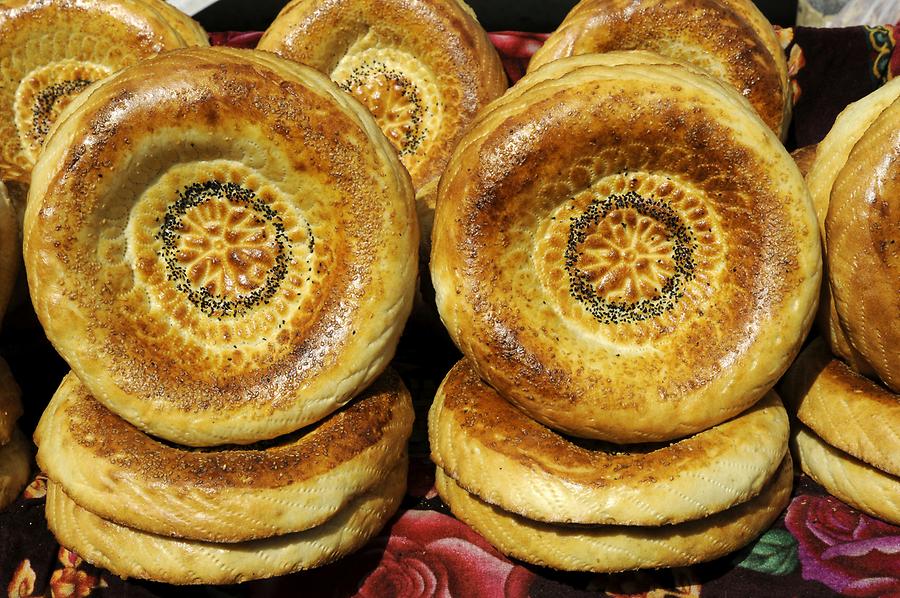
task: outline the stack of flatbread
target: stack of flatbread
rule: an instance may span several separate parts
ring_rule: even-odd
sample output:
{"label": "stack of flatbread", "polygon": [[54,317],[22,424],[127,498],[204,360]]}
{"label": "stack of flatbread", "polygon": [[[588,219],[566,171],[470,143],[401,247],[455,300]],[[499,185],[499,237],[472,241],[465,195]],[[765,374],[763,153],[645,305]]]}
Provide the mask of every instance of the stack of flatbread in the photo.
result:
{"label": "stack of flatbread", "polygon": [[263,52],[207,48],[175,51],[119,71],[76,98],[60,115],[34,166],[25,221],[24,251],[32,302],[50,340],[71,367],[35,432],[39,464],[49,478],[46,518],[61,544],[116,574],[176,583],[229,583],[292,572],[330,562],[366,543],[396,510],[405,491],[407,442],[414,416],[409,395],[398,375],[386,370],[413,300],[418,242],[411,180],[369,113],[320,73]]}
{"label": "stack of flatbread", "polygon": [[900,191],[897,187],[900,147],[897,130],[900,117],[900,82],[894,81],[846,108],[817,148],[807,178],[820,224],[827,271],[820,302],[819,323],[824,337],[806,349],[784,380],[782,389],[801,422],[792,438],[801,468],[838,498],[869,514],[900,525],[900,336]]}
{"label": "stack of flatbread", "polygon": [[[505,553],[529,562],[566,570],[607,571],[684,565],[715,558],[745,545],[769,526],[788,501],[792,477],[786,412],[771,388],[796,356],[812,322],[821,273],[816,217],[803,178],[778,138],[786,128],[788,93],[771,27],[761,28],[756,10],[746,2],[584,2],[574,10],[536,58],[535,69],[486,109],[457,147],[438,186],[431,259],[437,303],[444,324],[465,356],[444,379],[428,418],[438,491],[454,512]],[[748,81],[766,82],[768,92],[733,87],[712,76],[733,66]],[[629,51],[648,37],[653,50],[592,54],[619,42]],[[659,36],[660,22],[671,24],[672,37]],[[731,51],[744,58],[740,66],[727,63]],[[743,38],[720,44],[739,30]]]}

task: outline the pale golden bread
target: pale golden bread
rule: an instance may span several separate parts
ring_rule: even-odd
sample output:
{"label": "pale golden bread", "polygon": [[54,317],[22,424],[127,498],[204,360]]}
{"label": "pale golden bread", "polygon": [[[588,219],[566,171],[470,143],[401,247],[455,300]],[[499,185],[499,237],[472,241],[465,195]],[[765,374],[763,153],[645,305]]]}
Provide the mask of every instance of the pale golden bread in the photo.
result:
{"label": "pale golden bread", "polygon": [[749,99],[754,108],[770,128],[783,139],[786,135],[790,119],[791,99],[786,60],[773,28],[750,0],[583,0],[572,9],[563,22],[531,59],[529,71],[534,70],[554,60],[568,56],[617,50],[647,50],[691,63],[726,82]]}
{"label": "pale golden bread", "polygon": [[32,168],[50,127],[62,109],[89,84],[126,66],[168,50],[185,47],[186,42],[163,14],[175,10],[159,0],[9,0],[0,4],[0,179],[28,182]]}
{"label": "pale golden bread", "polygon": [[3,319],[15,284],[21,258],[21,241],[20,228],[15,207],[5,185],[0,181],[0,324]]}
{"label": "pale golden bread", "polygon": [[881,471],[831,446],[805,427],[800,425],[795,431],[792,438],[792,449],[796,456],[800,468],[833,495],[851,506],[896,525],[900,525],[900,478]]}
{"label": "pale golden bread", "polygon": [[453,148],[482,107],[505,91],[508,83],[498,54],[468,6],[459,0],[294,0],[285,6],[259,42],[258,47],[319,69],[369,108],[399,154],[417,189],[442,174]]}
{"label": "pale golden bread", "polygon": [[438,469],[436,479],[438,492],[457,517],[483,536],[503,553],[532,564],[570,571],[613,572],[635,569],[684,566],[715,559],[743,547],[766,530],[789,502],[792,483],[791,458],[787,456],[778,471],[758,496],[740,505],[702,519],[670,526],[653,527],[556,525],[532,521],[491,506],[456,485],[451,478]]}
{"label": "pale golden bread", "polygon": [[45,412],[35,434],[38,465],[82,507],[110,521],[157,534],[218,542],[234,542],[263,538],[303,530],[321,524],[356,497],[381,482],[405,453],[414,417],[411,399],[398,375],[389,370],[350,405],[307,430],[262,445],[218,450],[193,450],[161,443],[144,434],[97,403],[72,373],[67,376]]}
{"label": "pale golden bread", "polygon": [[554,76],[545,78],[538,69],[522,92],[515,87],[489,107],[459,145],[440,183],[434,226],[431,268],[440,314],[452,338],[488,383],[538,421],[570,434],[622,443],[672,439],[689,435],[737,415],[762,397],[787,369],[811,323],[820,281],[820,253],[815,216],[801,175],[780,142],[733,90],[675,64],[602,65],[582,56],[561,67],[549,64]]}
{"label": "pale golden bread", "polygon": [[360,548],[381,529],[398,508],[405,491],[407,464],[405,458],[379,486],[358,497],[322,525],[300,532],[272,538],[236,544],[222,544],[167,538],[128,528],[105,520],[80,507],[52,480],[48,484],[46,511],[49,528],[61,544],[77,553],[87,561],[119,576],[153,580],[174,584],[228,584],[286,574],[327,564]]}
{"label": "pale golden bread", "polygon": [[[826,221],[833,187],[851,152],[870,126],[880,114],[900,96],[900,79],[888,83],[862,99],[846,107],[837,118],[829,133],[817,146],[816,157],[806,177],[817,215],[823,242],[826,237]],[[828,267],[827,247],[824,247],[826,255],[825,264],[826,273],[818,315],[819,325],[834,354],[844,360],[855,370],[865,375],[870,375],[875,373],[867,361],[850,342],[837,314],[831,294],[832,290],[827,273]]]}
{"label": "pale golden bread", "polygon": [[30,473],[31,453],[31,445],[19,429],[15,429],[9,441],[0,446],[0,510],[4,509],[14,501],[26,484]]}
{"label": "pale golden bread", "polygon": [[532,520],[560,523],[637,525],[653,526],[699,519],[741,503],[756,495],[776,471],[788,449],[789,419],[777,396],[772,392],[745,414],[692,437],[660,447],[583,446],[569,441],[527,417],[483,383],[465,359],[452,368],[440,387],[429,415],[429,437],[433,461],[460,486],[489,503]]}
{"label": "pale golden bread", "polygon": [[21,400],[21,391],[6,361],[0,357],[0,446],[6,444],[12,436],[15,429],[16,422],[23,413],[23,406]]}
{"label": "pale golden bread", "polygon": [[833,358],[823,340],[817,338],[801,354],[779,384],[784,399],[804,424],[830,445],[894,476],[900,476],[900,397],[853,371],[841,361]]}
{"label": "pale golden bread", "polygon": [[830,285],[840,323],[850,342],[888,387],[900,393],[900,132],[900,101],[895,100],[875,119],[852,149],[833,186],[825,224],[826,230],[825,239]]}
{"label": "pale golden bread", "polygon": [[209,46],[209,38],[208,34],[198,22],[171,4],[166,0],[139,0],[150,8],[157,11],[168,23],[172,28],[176,30],[188,47],[204,47]]}
{"label": "pale golden bread", "polygon": [[142,430],[183,445],[245,444],[291,432],[337,409],[378,376],[390,360],[411,307],[416,278],[418,238],[411,180],[369,113],[318,72],[265,52],[211,48],[175,51],[115,74],[77,101],[53,133],[34,171],[25,225],[25,256],[32,301],[49,339],[98,401]]}

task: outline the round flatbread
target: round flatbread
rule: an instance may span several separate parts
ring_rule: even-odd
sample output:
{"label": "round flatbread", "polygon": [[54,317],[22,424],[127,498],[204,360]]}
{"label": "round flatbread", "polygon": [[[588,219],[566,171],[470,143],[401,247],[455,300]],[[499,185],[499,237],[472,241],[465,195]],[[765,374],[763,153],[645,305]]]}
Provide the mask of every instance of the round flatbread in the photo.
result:
{"label": "round flatbread", "polygon": [[745,546],[765,531],[788,504],[792,486],[792,465],[788,456],[777,473],[760,495],[743,504],[702,519],[672,526],[651,527],[603,526],[566,526],[535,522],[506,512],[488,504],[456,485],[451,478],[438,469],[436,479],[437,490],[456,516],[483,536],[503,553],[532,564],[570,571],[615,572],[636,569],[686,566],[715,559]]}
{"label": "round flatbread", "polygon": [[412,303],[416,275],[418,239],[413,194],[408,175],[369,114],[320,73],[264,52],[209,47],[173,52],[116,74],[79,101],[51,138],[34,172],[25,226],[25,253],[32,299],[48,337],[98,402],[150,434],[187,446],[250,443],[287,433],[320,419],[348,401],[380,374],[391,359]]}
{"label": "round flatbread", "polygon": [[895,392],[900,392],[900,101],[895,100],[875,119],[852,149],[833,186],[825,224],[825,243],[827,247],[829,279],[838,317],[851,345],[858,351],[886,385]]}
{"label": "round flatbread", "polygon": [[470,8],[461,0],[341,0],[326,2],[315,0],[294,0],[285,6],[259,42],[258,47],[311,66],[325,73],[343,89],[364,104],[371,111],[412,177],[416,190],[441,175],[454,147],[482,107],[506,91],[507,81],[499,56]]}
{"label": "round flatbread", "polygon": [[834,496],[846,503],[858,509],[895,525],[900,525],[900,479],[873,467],[829,445],[807,428],[801,426],[796,429],[792,438],[792,450],[796,454],[799,467]]}
{"label": "round flatbread", "polygon": [[531,59],[528,71],[532,71],[552,61],[569,56],[618,50],[647,50],[693,64],[729,84],[748,99],[765,123],[783,140],[787,133],[792,105],[786,60],[773,28],[751,0],[582,0],[572,9],[563,22]]}
{"label": "round flatbread", "polygon": [[92,83],[122,68],[163,52],[209,41],[194,39],[185,40],[180,33],[181,26],[174,26],[171,14],[178,11],[159,0],[61,0],[52,2],[37,0],[7,0],[0,5],[0,179],[27,183],[34,164],[50,129],[62,110],[82,91]]}
{"label": "round flatbread", "polygon": [[734,91],[677,64],[605,64],[587,54],[537,71],[487,109],[458,147],[440,184],[435,216],[431,269],[441,316],[452,337],[482,377],[503,396],[546,425],[573,435],[624,443],[666,440],[690,435],[739,414],[762,397],[789,366],[811,324],[820,278],[821,260],[815,217],[802,177],[790,156]]}
{"label": "round flatbread", "polygon": [[389,370],[350,404],[311,428],[258,446],[193,449],[158,442],[121,419],[94,400],[71,372],[64,380],[44,414],[35,434],[38,464],[78,505],[107,520],[157,534],[217,542],[235,542],[286,534],[318,526],[359,495],[381,482],[405,453],[414,417],[410,396],[397,374]]}
{"label": "round flatbread", "polygon": [[833,358],[823,340],[817,338],[801,354],[779,384],[779,389],[799,420],[830,445],[839,449],[889,474],[900,477],[900,397],[853,371],[841,361]]}
{"label": "round flatbread", "polygon": [[80,507],[66,495],[59,485],[51,481],[48,485],[46,512],[49,527],[60,543],[91,563],[124,578],[131,577],[181,585],[192,584],[228,584],[282,575],[327,564],[360,548],[382,528],[396,511],[405,492],[407,465],[405,457],[388,477],[376,488],[354,500],[333,517],[321,525],[302,532],[239,544],[220,544],[167,538],[143,532],[109,522]]}
{"label": "round flatbread", "polygon": [[668,445],[635,447],[595,446],[572,442],[527,417],[480,380],[468,361],[462,360],[452,369],[439,388],[429,415],[429,437],[433,461],[457,484],[489,503],[532,520],[558,523],[638,525],[653,526],[698,519],[747,501],[758,493],[780,465],[787,450],[789,419],[778,397],[772,392],[745,414],[696,435]]}
{"label": "round flatbread", "polygon": [[900,96],[900,80],[889,82],[864,98],[846,107],[837,118],[829,133],[817,147],[815,159],[806,177],[817,215],[825,253],[826,282],[823,286],[818,317],[822,331],[833,353],[845,361],[856,371],[864,375],[874,375],[875,371],[865,358],[853,345],[848,337],[834,304],[828,264],[826,233],[826,222],[833,189],[836,181],[843,170],[853,149],[866,133],[871,124]]}

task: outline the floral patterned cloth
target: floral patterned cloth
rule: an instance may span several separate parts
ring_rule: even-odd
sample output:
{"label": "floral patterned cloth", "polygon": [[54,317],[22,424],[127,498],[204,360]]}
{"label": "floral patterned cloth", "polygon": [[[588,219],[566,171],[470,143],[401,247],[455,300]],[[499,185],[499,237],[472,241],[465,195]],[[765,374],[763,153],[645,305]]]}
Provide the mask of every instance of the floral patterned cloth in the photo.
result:
{"label": "floral patterned cloth", "polygon": [[[790,505],[777,523],[752,545],[718,561],[689,568],[611,575],[567,574],[510,561],[469,528],[452,517],[433,489],[434,467],[429,461],[425,430],[426,412],[440,380],[458,356],[448,339],[414,331],[406,333],[394,363],[413,394],[418,416],[411,445],[409,492],[400,511],[382,533],[359,552],[327,567],[284,577],[219,588],[178,588],[156,583],[120,579],[89,564],[56,543],[44,519],[45,479],[39,474],[10,508],[0,514],[0,598],[99,596],[250,596],[469,597],[559,597],[602,596],[661,598],[695,596],[821,597],[838,595],[900,598],[900,529],[861,514],[833,498],[804,476],[799,476]],[[790,147],[818,142],[829,129],[836,115],[848,102],[861,98],[900,71],[900,56],[895,50],[894,27],[835,30],[795,29],[780,32],[789,60],[796,101]],[[22,425],[31,430],[66,368],[39,333],[27,303],[8,319],[0,341],[0,352],[7,358],[29,401]],[[517,81],[546,35],[506,32],[491,34],[511,79]],[[259,33],[213,33],[214,43],[253,48]]]}

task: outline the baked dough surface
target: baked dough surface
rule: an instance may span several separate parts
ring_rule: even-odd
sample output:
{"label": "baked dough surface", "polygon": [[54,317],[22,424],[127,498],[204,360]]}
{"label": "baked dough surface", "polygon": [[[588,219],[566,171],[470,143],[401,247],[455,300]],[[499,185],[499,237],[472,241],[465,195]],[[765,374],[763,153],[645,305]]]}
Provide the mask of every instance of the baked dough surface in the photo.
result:
{"label": "baked dough surface", "polygon": [[50,2],[33,0],[7,0],[0,5],[0,179],[27,183],[34,163],[50,128],[62,110],[90,84],[122,68],[163,52],[191,45],[208,45],[208,40],[197,24],[174,8],[159,0],[62,0]]}
{"label": "baked dough surface", "polygon": [[349,405],[308,429],[259,445],[213,449],[190,449],[163,443],[144,434],[96,402],[72,373],[67,376],[45,412],[35,434],[38,464],[80,506],[108,520],[156,534],[219,542],[238,542],[308,529],[321,524],[356,497],[382,482],[405,454],[414,416],[411,400],[399,376],[390,369]]}
{"label": "baked dough surface", "polygon": [[798,419],[827,443],[891,475],[900,477],[900,397],[855,372],[842,362],[832,357],[823,339],[817,339],[799,356],[779,385],[786,402],[797,415]]}
{"label": "baked dough surface", "polygon": [[650,527],[606,526],[565,526],[536,522],[508,513],[488,504],[458,486],[438,468],[436,478],[437,489],[455,515],[482,535],[502,552],[515,558],[537,565],[570,571],[615,572],[636,569],[685,566],[714,559],[743,547],[765,531],[787,505],[790,498],[793,471],[789,455],[760,495],[740,505],[702,519],[672,526]]}
{"label": "baked dough surface", "polygon": [[129,577],[182,585],[193,584],[228,584],[282,575],[328,564],[360,548],[384,526],[399,506],[406,489],[407,459],[403,460],[379,486],[358,497],[322,525],[304,531],[266,539],[236,544],[223,544],[166,538],[119,525],[105,520],[80,507],[52,480],[48,484],[46,510],[48,525],[61,544],[72,550],[89,562],[124,578]]}
{"label": "baked dough surface", "polygon": [[32,300],[49,339],[98,401],[144,431],[179,444],[195,446],[253,442],[291,432],[334,411],[374,380],[389,363],[411,306],[417,270],[418,235],[410,179],[370,115],[318,72],[264,52],[212,48],[176,51],[118,73],[76,101],[50,139],[34,172],[25,222],[25,255]]}
{"label": "baked dough surface", "polygon": [[452,150],[481,108],[507,90],[507,79],[496,51],[470,8],[459,0],[294,0],[285,6],[259,42],[258,48],[270,51],[320,70],[366,106],[373,114],[411,175],[416,189],[442,174]]}
{"label": "baked dough surface", "polygon": [[532,71],[554,60],[568,56],[622,50],[646,50],[690,63],[726,82],[748,99],[765,123],[782,139],[786,136],[791,114],[791,96],[785,57],[774,30],[751,0],[582,0],[572,9],[563,22],[531,59],[528,71]]}
{"label": "baked dough surface", "polygon": [[746,413],[687,439],[661,446],[626,447],[572,442],[529,418],[484,384],[467,361],[462,360],[451,370],[440,387],[429,415],[429,438],[434,462],[457,484],[489,503],[532,520],[561,523],[639,525],[655,526],[702,518],[743,502],[758,494],[780,465],[787,451],[789,420],[782,404],[773,391]]}
{"label": "baked dough surface", "polygon": [[900,125],[900,101],[894,100],[871,124],[849,154],[832,189],[825,225],[830,286],[840,323],[853,347],[858,351],[886,385],[895,392],[900,392]]}
{"label": "baked dough surface", "polygon": [[764,395],[792,362],[811,323],[819,287],[821,264],[815,215],[800,172],[779,141],[748,108],[745,100],[713,79],[675,64],[604,64],[605,58],[586,55],[552,63],[532,74],[486,110],[457,148],[439,187],[434,227],[431,269],[441,316],[453,339],[486,381],[534,418],[551,427],[578,436],[628,443],[678,438],[703,430],[742,412]]}
{"label": "baked dough surface", "polygon": [[821,485],[831,494],[851,506],[895,525],[900,525],[900,478],[881,471],[831,446],[803,425],[794,432],[792,439],[792,449],[797,456],[798,464],[803,471]]}
{"label": "baked dough surface", "polygon": [[815,160],[810,168],[806,178],[816,211],[825,252],[825,275],[820,304],[818,320],[833,353],[845,361],[856,371],[865,375],[875,375],[875,370],[849,339],[835,306],[830,282],[828,250],[826,239],[826,220],[835,183],[843,172],[851,152],[865,135],[871,125],[900,95],[900,81],[891,81],[864,98],[846,107],[837,118],[832,128],[823,141],[818,144]]}

